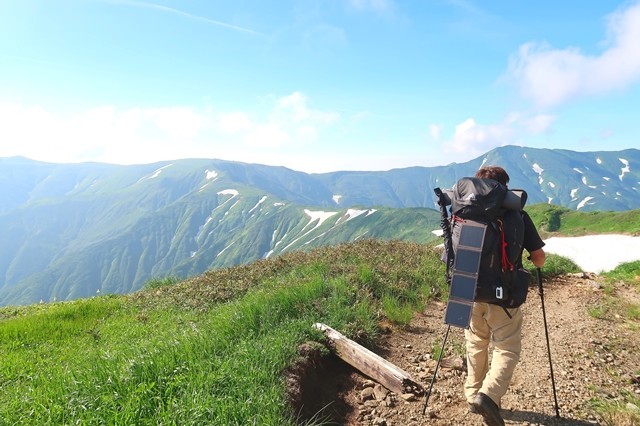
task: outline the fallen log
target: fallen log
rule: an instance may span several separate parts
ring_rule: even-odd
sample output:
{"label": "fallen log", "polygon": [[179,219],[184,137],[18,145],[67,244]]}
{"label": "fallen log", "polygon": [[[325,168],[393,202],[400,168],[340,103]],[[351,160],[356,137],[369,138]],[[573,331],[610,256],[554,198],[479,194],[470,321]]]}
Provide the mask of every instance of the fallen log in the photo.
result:
{"label": "fallen log", "polygon": [[399,395],[407,393],[422,394],[424,390],[423,386],[411,378],[409,374],[385,359],[346,337],[334,329],[322,323],[315,323],[314,327],[324,332],[325,336],[330,340],[337,356],[370,378],[379,383],[391,391]]}

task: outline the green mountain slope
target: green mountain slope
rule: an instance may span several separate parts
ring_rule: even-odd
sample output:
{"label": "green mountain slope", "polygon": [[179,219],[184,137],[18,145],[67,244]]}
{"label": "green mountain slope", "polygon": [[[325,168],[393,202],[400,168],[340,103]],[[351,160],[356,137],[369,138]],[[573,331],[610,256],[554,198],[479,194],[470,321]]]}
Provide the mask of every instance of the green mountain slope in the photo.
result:
{"label": "green mountain slope", "polygon": [[[39,239],[26,239],[29,243],[17,248],[13,262],[6,266],[6,276],[12,280],[2,290],[2,300],[7,304],[73,299],[103,293],[126,293],[136,290],[151,278],[172,275],[184,277],[204,272],[209,269],[240,264],[286,252],[367,238],[394,239],[417,241],[428,241],[435,238],[430,231],[438,227],[439,217],[437,212],[427,209],[343,209],[321,210],[286,203],[272,196],[258,195],[253,188],[216,190],[214,184],[202,190],[198,196],[183,198],[163,208],[137,216],[137,220],[123,221],[108,227],[98,228],[89,225],[86,237],[89,244],[83,245],[71,238],[64,252],[42,250],[32,244]],[[41,256],[42,270],[34,274],[31,260],[35,252]],[[43,221],[50,226],[56,225],[37,216],[34,221]]]}
{"label": "green mountain slope", "polygon": [[203,159],[191,159],[132,166],[89,163],[79,164],[49,164],[17,157],[0,159],[0,294],[0,305],[71,299],[102,293],[129,293],[151,278],[172,275],[186,277],[214,268],[240,264],[289,251],[369,238],[394,239],[427,242],[434,238],[430,231],[439,227],[433,187],[450,188],[459,177],[470,175],[482,164],[504,164],[511,176],[511,186],[525,189],[529,194],[529,203],[545,203],[575,211],[640,209],[640,151],[578,153],[569,151],[507,147],[497,148],[470,162],[430,168],[416,167],[378,172],[343,172],[308,174],[281,167]]}

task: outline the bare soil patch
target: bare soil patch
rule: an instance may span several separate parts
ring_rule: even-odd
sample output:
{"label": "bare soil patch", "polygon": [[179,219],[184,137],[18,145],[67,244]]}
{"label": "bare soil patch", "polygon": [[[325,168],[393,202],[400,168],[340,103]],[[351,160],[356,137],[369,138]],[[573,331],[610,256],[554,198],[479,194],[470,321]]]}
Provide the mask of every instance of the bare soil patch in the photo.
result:
{"label": "bare soil patch", "polygon": [[[606,296],[594,276],[565,276],[545,283],[544,297],[560,417],[556,418],[540,299],[536,288],[530,289],[527,302],[524,306],[523,347],[521,358],[509,390],[502,402],[502,414],[507,425],[634,425],[632,418],[603,418],[596,412],[592,400],[618,402],[625,406],[623,395],[628,392],[640,397],[640,321],[627,320],[619,309],[624,303],[623,298],[638,298],[637,290],[626,288],[614,299],[622,302],[613,304]],[[365,390],[376,387],[375,383],[333,356],[308,365],[298,390],[296,406],[302,423],[312,417],[323,418],[326,424],[355,425],[482,425],[482,417],[469,412],[462,390],[465,374],[463,330],[452,327],[445,348],[447,362],[442,363],[430,397],[426,415],[422,414],[425,399],[423,394],[413,398],[385,392]],[[416,315],[409,326],[401,329],[390,328],[374,351],[410,374],[427,390],[436,364],[432,351],[440,345],[446,329],[443,303],[433,303],[422,314]],[[607,306],[602,315],[594,315],[594,309]]]}

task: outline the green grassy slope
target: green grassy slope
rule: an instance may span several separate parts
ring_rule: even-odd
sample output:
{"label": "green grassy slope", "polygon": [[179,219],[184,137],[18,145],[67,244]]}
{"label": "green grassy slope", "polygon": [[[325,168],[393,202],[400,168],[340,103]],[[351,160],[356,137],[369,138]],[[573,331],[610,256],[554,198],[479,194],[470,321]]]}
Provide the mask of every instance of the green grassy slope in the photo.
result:
{"label": "green grassy slope", "polygon": [[640,210],[630,210],[621,212],[605,211],[580,212],[549,204],[535,204],[526,208],[534,223],[538,224],[540,229],[545,235],[552,234],[560,234],[564,236],[576,236],[592,234],[614,233],[640,235]]}
{"label": "green grassy slope", "polygon": [[253,424],[280,425],[295,422],[288,406],[282,372],[297,359],[297,345],[310,340],[321,340],[321,335],[311,327],[316,322],[327,323],[367,345],[377,338],[377,323],[383,316],[381,301],[387,299],[387,317],[401,319],[422,308],[428,299],[441,294],[442,266],[436,251],[423,244],[365,240],[354,244],[294,253],[248,265],[214,271],[175,285],[160,286],[128,296],[105,296],[69,302],[0,309],[0,424],[211,424],[240,425]]}
{"label": "green grassy slope", "polygon": [[[363,240],[353,243],[294,252],[240,266],[214,270],[181,282],[170,279],[150,283],[147,289],[128,296],[103,296],[69,302],[1,308],[0,318],[0,424],[127,424],[146,425],[169,424],[279,425],[297,423],[290,405],[284,373],[299,357],[297,349],[303,342],[325,340],[312,324],[322,321],[368,347],[377,340],[381,320],[404,324],[430,300],[448,296],[438,250],[429,245],[410,242]],[[611,273],[611,279],[637,282],[640,271],[637,261]],[[551,255],[544,277],[570,270],[572,266]],[[530,208],[531,214],[539,224],[552,207],[541,205]],[[615,231],[628,233],[629,225]]]}

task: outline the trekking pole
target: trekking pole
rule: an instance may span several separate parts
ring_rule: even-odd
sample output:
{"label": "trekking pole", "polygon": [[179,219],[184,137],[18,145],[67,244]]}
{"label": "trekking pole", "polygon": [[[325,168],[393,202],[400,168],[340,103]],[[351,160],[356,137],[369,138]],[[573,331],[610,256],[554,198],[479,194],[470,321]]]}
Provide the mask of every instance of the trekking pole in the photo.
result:
{"label": "trekking pole", "polygon": [[438,358],[430,385],[425,397],[425,403],[423,409],[422,415],[426,414],[426,411],[432,388],[434,384],[438,370],[444,351],[445,346],[451,326],[452,325],[448,325],[442,344]]}
{"label": "trekking pole", "polygon": [[536,267],[536,271],[538,287],[538,292],[540,296],[541,300],[542,309],[546,340],[549,362],[551,378],[555,406],[556,418],[560,417],[555,384],[554,375],[551,357],[551,352],[549,339],[549,335],[547,325],[542,283],[541,271],[540,267]]}

